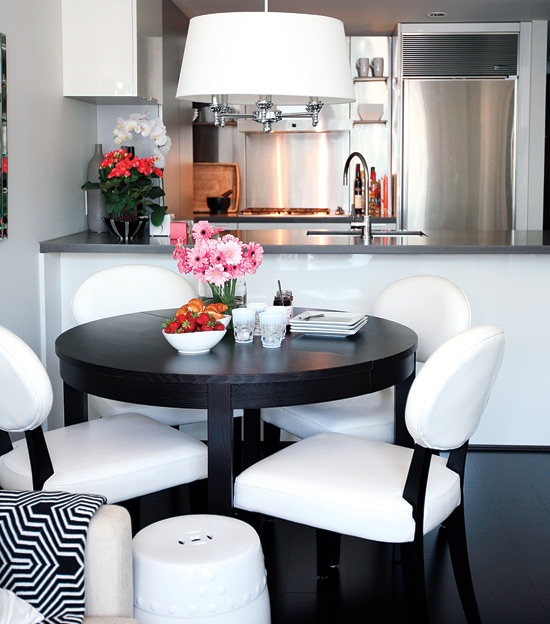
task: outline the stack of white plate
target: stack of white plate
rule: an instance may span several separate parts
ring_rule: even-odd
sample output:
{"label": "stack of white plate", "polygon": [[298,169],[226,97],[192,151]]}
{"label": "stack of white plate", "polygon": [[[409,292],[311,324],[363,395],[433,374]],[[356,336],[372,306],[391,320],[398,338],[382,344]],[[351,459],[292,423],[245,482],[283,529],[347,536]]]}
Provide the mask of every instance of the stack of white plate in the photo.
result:
{"label": "stack of white plate", "polygon": [[362,313],[335,312],[323,311],[306,311],[290,319],[290,332],[317,336],[346,337],[356,334],[366,323],[369,317]]}

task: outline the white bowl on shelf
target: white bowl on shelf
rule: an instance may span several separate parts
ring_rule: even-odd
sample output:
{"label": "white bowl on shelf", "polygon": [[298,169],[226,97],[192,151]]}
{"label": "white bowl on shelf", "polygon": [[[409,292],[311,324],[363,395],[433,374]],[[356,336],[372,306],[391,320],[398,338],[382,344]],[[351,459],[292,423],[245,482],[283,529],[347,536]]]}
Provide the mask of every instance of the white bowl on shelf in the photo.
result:
{"label": "white bowl on shelf", "polygon": [[161,332],[170,345],[176,349],[179,353],[191,355],[198,354],[202,354],[206,353],[220,342],[227,332],[227,328],[223,330],[215,330],[211,331],[173,334],[168,334],[163,331]]}
{"label": "white bowl on shelf", "polygon": [[379,121],[384,113],[384,106],[381,104],[358,104],[358,113],[361,120],[366,121]]}

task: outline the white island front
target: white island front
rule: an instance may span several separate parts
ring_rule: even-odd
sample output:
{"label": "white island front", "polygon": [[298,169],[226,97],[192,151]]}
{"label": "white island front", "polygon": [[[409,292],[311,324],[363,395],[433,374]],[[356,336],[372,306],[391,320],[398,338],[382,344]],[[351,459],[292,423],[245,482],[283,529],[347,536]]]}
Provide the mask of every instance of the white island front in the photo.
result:
{"label": "white island front", "polygon": [[[550,238],[543,233],[512,232],[487,234],[473,233],[433,233],[421,238],[376,238],[370,241],[340,235],[310,237],[304,232],[273,230],[233,232],[244,240],[254,240],[265,247],[264,261],[256,275],[247,277],[249,301],[259,298],[273,299],[279,279],[283,288],[293,291],[295,306],[370,312],[376,295],[389,283],[410,275],[431,274],[446,277],[462,288],[470,300],[473,324],[496,323],[507,333],[505,358],[491,398],[472,444],[491,446],[550,446],[550,423],[545,379],[550,369],[545,359],[550,352],[550,332],[547,321],[550,304]],[[70,300],[74,291],[83,280],[100,269],[121,264],[154,264],[178,271],[172,256],[173,245],[167,240],[146,239],[129,245],[116,244],[108,235],[81,233],[41,243],[43,266],[43,313],[46,365],[54,386],[54,408],[48,424],[52,429],[62,425],[62,388],[54,346],[55,339],[63,331],[75,325],[70,312]],[[196,286],[193,277],[184,277]]]}

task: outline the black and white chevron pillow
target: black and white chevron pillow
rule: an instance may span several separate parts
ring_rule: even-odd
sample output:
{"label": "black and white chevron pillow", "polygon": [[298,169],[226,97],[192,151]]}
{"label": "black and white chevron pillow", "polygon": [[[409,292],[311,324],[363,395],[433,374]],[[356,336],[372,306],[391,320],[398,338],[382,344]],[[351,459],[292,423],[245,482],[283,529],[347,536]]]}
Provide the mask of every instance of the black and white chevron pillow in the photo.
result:
{"label": "black and white chevron pillow", "polygon": [[47,624],[81,624],[85,613],[84,578],[84,554],[89,523],[97,509],[107,501],[103,496],[57,492],[0,490],[0,587],[10,590],[36,608],[44,617]]}

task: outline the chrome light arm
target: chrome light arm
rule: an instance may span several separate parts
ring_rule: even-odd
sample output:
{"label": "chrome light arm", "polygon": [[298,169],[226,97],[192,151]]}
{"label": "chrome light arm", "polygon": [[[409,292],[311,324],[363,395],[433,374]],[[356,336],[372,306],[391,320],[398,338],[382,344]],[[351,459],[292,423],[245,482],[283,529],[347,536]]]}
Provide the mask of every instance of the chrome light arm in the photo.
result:
{"label": "chrome light arm", "polygon": [[250,119],[262,124],[264,133],[269,133],[272,129],[272,124],[284,119],[311,118],[313,127],[317,126],[319,119],[319,114],[324,104],[316,98],[311,97],[306,106],[306,112],[302,113],[283,113],[278,110],[270,110],[273,106],[272,95],[260,95],[256,105],[258,109],[250,114],[238,114],[230,112],[231,110],[227,103],[227,95],[212,96],[212,103],[209,108],[214,114],[214,125],[224,127],[227,120],[234,119]]}

